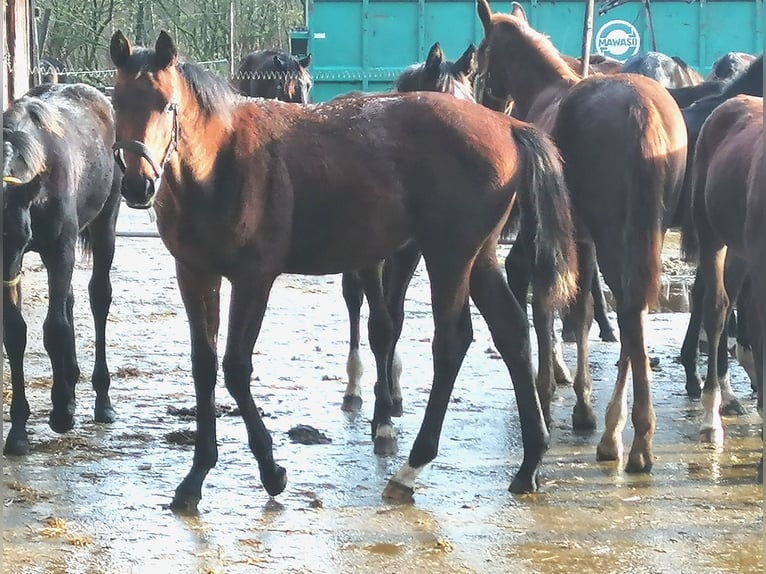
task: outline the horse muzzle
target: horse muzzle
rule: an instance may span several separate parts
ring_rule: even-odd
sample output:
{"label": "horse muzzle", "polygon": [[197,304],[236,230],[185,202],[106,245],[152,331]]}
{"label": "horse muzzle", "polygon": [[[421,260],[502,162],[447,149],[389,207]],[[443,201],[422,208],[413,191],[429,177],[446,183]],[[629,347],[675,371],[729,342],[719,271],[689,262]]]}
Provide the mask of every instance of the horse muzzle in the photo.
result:
{"label": "horse muzzle", "polygon": [[159,179],[155,180],[140,176],[132,176],[123,175],[120,191],[129,208],[140,209],[148,209],[152,207],[159,182]]}

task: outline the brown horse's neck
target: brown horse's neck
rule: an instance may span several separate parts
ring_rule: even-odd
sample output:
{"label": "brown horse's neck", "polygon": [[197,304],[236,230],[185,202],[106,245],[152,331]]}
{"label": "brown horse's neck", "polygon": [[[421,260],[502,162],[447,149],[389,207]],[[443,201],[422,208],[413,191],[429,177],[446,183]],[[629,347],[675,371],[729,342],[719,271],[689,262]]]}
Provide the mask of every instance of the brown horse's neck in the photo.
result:
{"label": "brown horse's neck", "polygon": [[205,115],[199,107],[193,95],[186,94],[180,101],[180,130],[177,155],[172,164],[172,182],[181,183],[181,172],[185,178],[191,178],[194,183],[203,188],[212,180],[216,161],[218,154],[209,150],[219,150],[223,143],[231,134],[230,118],[213,115]]}
{"label": "brown horse's neck", "polygon": [[562,91],[576,83],[582,78],[570,68],[565,61],[545,37],[531,30],[532,36],[516,39],[508,49],[499,51],[499,65],[506,65],[506,84],[505,88],[507,95],[514,100],[514,115],[522,119],[526,117],[530,109],[539,96],[553,85],[562,84]]}

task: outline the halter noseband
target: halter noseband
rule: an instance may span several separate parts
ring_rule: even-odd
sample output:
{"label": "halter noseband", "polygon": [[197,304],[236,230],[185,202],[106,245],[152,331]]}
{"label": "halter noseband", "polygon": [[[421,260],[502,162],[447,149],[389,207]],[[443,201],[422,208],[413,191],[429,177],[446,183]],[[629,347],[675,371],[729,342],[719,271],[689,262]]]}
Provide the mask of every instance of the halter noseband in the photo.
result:
{"label": "halter noseband", "polygon": [[494,94],[487,81],[490,75],[488,68],[484,72],[477,74],[476,80],[478,88],[477,91],[478,101],[479,99],[481,104],[485,99],[489,100],[492,104],[499,106],[502,111],[508,111],[510,97],[501,97]]}
{"label": "halter noseband", "polygon": [[164,169],[173,153],[178,149],[179,126],[178,111],[178,103],[172,100],[168,105],[166,109],[173,113],[173,121],[170,141],[168,145],[162,161],[158,164],[152,156],[151,152],[147,146],[143,142],[135,140],[121,140],[114,143],[112,147],[115,160],[120,169],[124,173],[126,169],[126,165],[124,159],[124,150],[134,153],[143,158],[151,165],[155,175],[153,181],[155,192],[159,187]]}

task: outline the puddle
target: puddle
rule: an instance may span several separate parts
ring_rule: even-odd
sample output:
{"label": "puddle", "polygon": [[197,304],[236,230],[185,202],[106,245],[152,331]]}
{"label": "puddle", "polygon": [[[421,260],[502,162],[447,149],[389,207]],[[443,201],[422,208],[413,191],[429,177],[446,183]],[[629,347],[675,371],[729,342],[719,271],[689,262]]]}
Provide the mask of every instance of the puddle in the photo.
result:
{"label": "puddle", "polygon": [[[47,427],[50,388],[45,384],[29,384],[32,453],[23,460],[3,459],[3,572],[12,573],[239,573],[259,571],[315,573],[444,572],[487,573],[762,572],[763,490],[753,482],[755,464],[761,454],[760,421],[744,370],[733,365],[732,382],[750,414],[726,419],[727,439],[723,447],[711,450],[696,443],[701,404],[685,397],[682,367],[675,361],[689,316],[681,313],[650,315],[648,340],[651,354],[661,359],[652,390],[657,415],[656,460],[652,475],[627,476],[617,464],[595,462],[595,450],[615,375],[618,344],[599,342],[595,328],[591,338],[595,406],[600,430],[593,434],[574,433],[571,428],[572,388],[560,388],[552,409],[555,428],[542,473],[542,493],[515,497],[506,489],[521,460],[520,433],[511,384],[502,361],[492,360],[492,342],[483,319],[473,312],[475,338],[461,370],[443,429],[439,458],[421,474],[415,506],[390,506],[379,498],[385,483],[404,461],[421,421],[432,374],[430,296],[421,268],[409,290],[402,340],[404,415],[395,421],[401,453],[392,457],[375,457],[368,430],[372,411],[372,355],[364,344],[366,370],[363,408],[356,416],[342,412],[348,325],[339,277],[281,277],[275,286],[254,359],[253,394],[274,437],[275,457],[288,471],[288,489],[274,500],[261,488],[255,462],[247,447],[245,430],[220,377],[217,389],[219,462],[206,479],[198,517],[178,517],[166,509],[174,490],[190,466],[194,447],[166,439],[187,436],[195,425],[188,415],[195,402],[189,369],[188,327],[174,280],[172,259],[157,238],[120,237],[113,274],[114,301],[107,334],[113,403],[120,419],[110,426],[93,423],[93,392],[86,377],[78,387],[77,425],[68,435],[58,436]],[[30,328],[26,372],[29,381],[50,381],[49,364],[41,344],[44,272],[30,256],[24,281],[25,313]],[[89,274],[84,264],[75,274],[75,317],[79,358],[84,378],[92,368],[92,326],[86,294]],[[306,445],[293,443],[288,432],[300,424],[318,429],[330,442]],[[139,213],[125,210],[120,219],[139,231],[151,228]],[[568,365],[574,367],[574,345],[565,345]],[[8,425],[8,397],[4,395],[4,422]],[[629,425],[623,440],[628,445],[633,436]]]}

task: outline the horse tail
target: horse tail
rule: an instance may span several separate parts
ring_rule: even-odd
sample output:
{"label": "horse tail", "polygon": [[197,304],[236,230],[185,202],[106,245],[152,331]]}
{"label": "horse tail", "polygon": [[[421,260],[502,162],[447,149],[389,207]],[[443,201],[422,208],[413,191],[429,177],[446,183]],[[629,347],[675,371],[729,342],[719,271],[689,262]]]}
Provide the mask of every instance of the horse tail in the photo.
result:
{"label": "horse tail", "polygon": [[79,246],[83,254],[87,255],[89,256],[92,252],[92,245],[90,233],[89,228],[85,227],[79,234]]}
{"label": "horse tail", "polygon": [[517,124],[512,127],[512,135],[521,152],[522,169],[520,190],[521,218],[522,235],[525,227],[534,225],[535,251],[535,261],[532,282],[537,294],[542,296],[547,306],[562,307],[572,300],[577,291],[577,261],[570,199],[563,173],[563,164],[558,149],[547,135],[527,124]]}
{"label": "horse tail", "polygon": [[659,152],[669,147],[663,138],[665,132],[662,119],[653,105],[640,106],[632,106],[629,115],[634,125],[634,133],[641,134],[633,153],[637,160],[632,184],[633,190],[626,195],[626,209],[622,241],[624,248],[624,261],[621,280],[625,305],[653,306],[658,297],[661,273],[661,252],[663,236],[664,202],[663,196],[670,167],[665,154]]}

